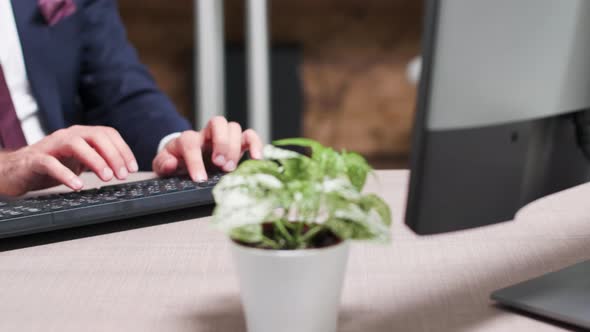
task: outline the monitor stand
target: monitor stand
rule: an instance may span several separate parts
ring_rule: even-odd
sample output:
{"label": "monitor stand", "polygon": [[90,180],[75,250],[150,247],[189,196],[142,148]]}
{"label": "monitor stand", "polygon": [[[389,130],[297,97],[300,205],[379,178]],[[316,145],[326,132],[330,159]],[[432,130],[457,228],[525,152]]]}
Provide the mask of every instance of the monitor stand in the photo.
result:
{"label": "monitor stand", "polygon": [[518,284],[492,292],[491,298],[506,306],[584,328],[590,330],[590,260]]}

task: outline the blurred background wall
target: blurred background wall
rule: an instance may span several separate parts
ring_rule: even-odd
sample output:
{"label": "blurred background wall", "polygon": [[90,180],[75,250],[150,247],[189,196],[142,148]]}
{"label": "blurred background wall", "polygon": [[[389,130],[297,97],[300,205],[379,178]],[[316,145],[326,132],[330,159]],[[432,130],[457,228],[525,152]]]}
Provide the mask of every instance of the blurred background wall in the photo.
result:
{"label": "blurred background wall", "polygon": [[[410,59],[419,53],[422,12],[422,2],[414,0],[269,0],[272,44],[288,44],[300,46],[302,58],[298,70],[303,95],[302,114],[303,135],[335,147],[359,151],[376,167],[383,168],[405,167],[407,163],[416,94],[416,88],[406,80],[406,66]],[[137,48],[141,58],[148,66],[162,89],[170,96],[182,114],[192,117],[193,91],[193,2],[189,0],[119,0],[121,14],[128,30],[129,38]],[[244,34],[244,0],[225,0],[225,32],[228,43],[242,43]]]}

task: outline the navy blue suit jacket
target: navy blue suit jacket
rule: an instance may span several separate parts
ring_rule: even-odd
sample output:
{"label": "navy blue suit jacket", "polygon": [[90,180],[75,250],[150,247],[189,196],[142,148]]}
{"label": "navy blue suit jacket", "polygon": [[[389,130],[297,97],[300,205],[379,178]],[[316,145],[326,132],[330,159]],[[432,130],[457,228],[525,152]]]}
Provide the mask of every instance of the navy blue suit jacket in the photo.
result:
{"label": "navy blue suit jacket", "polygon": [[22,47],[28,76],[34,96],[38,104],[42,123],[48,133],[75,124],[111,126],[117,129],[132,149],[142,170],[151,169],[151,163],[161,139],[169,133],[190,129],[189,123],[177,113],[171,102],[158,88],[145,67],[141,64],[135,51],[126,38],[126,32],[119,16],[116,0],[75,0],[77,11],[51,27],[47,24],[37,5],[37,0],[11,0]]}

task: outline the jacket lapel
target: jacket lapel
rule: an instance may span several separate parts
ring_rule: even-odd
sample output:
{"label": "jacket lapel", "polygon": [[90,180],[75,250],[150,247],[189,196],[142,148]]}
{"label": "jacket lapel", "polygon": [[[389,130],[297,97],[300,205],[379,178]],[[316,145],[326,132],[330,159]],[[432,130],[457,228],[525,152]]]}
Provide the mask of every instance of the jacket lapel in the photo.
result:
{"label": "jacket lapel", "polygon": [[60,102],[56,79],[54,74],[51,69],[47,57],[52,56],[51,52],[50,35],[49,27],[45,22],[37,6],[37,0],[11,0],[21,44],[27,72],[29,82],[34,96],[39,108],[39,113],[45,129],[49,132],[65,127],[63,115],[60,111]]}

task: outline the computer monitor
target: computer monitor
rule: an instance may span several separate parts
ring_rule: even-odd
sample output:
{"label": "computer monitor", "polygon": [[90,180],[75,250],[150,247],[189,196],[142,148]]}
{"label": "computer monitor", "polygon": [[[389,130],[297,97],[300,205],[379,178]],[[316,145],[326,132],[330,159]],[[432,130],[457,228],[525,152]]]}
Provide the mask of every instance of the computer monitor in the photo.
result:
{"label": "computer monitor", "polygon": [[585,157],[582,141],[590,139],[590,40],[590,0],[427,0],[423,39],[423,65],[420,83],[411,159],[411,176],[405,223],[418,234],[431,234],[470,228],[510,220],[522,206],[541,197],[590,180],[590,161]]}
{"label": "computer monitor", "polygon": [[[421,76],[411,159],[411,175],[405,223],[418,234],[433,234],[470,228],[510,220],[522,206],[540,197],[590,180],[590,0],[427,0],[423,43],[423,68]],[[563,270],[494,292],[492,298],[506,305],[590,329],[590,307],[587,300],[590,296],[590,260]]]}

